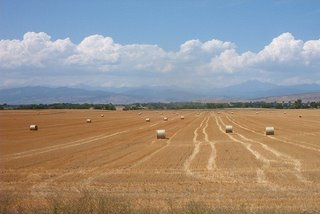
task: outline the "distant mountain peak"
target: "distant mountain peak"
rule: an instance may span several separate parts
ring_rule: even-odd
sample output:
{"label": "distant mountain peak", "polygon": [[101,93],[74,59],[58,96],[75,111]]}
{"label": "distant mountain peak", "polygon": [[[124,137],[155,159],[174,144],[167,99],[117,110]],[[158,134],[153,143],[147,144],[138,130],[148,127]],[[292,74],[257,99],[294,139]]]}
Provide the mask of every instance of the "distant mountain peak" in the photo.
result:
{"label": "distant mountain peak", "polygon": [[7,89],[0,90],[0,103],[15,104],[31,104],[64,102],[73,103],[105,103],[124,104],[140,102],[175,102],[211,99],[255,99],[267,97],[281,96],[315,92],[320,92],[320,85],[314,84],[309,84],[290,86],[281,86],[266,82],[261,82],[257,80],[250,80],[236,85],[220,88],[201,90],[188,90],[177,87],[165,86],[159,86],[137,87],[132,88],[128,87],[124,88],[102,88],[98,90],[82,88],[56,87],[35,86]]}

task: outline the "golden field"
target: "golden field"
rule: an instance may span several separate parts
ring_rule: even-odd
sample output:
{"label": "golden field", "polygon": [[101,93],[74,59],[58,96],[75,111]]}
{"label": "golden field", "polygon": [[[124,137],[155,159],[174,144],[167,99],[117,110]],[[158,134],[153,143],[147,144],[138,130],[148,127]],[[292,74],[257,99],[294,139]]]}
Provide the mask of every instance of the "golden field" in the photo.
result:
{"label": "golden field", "polygon": [[[70,197],[79,194],[79,190],[84,189],[118,197],[124,197],[133,203],[143,206],[146,202],[150,206],[162,208],[170,199],[176,207],[191,201],[200,201],[213,207],[245,207],[249,210],[261,209],[304,210],[320,210],[320,110],[279,110],[233,109],[210,111],[143,111],[139,116],[138,111],[59,110],[26,110],[0,111],[0,195],[13,194],[22,196],[22,203],[38,203],[49,195],[55,193]],[[157,129],[166,129],[167,139],[156,139]],[[276,135],[265,135],[266,126],[274,126]],[[233,125],[233,133],[225,133],[225,125]],[[29,131],[30,124],[38,124],[39,131]],[[88,118],[92,119],[92,123],[85,123]],[[164,121],[162,117],[168,117],[168,121]],[[151,122],[146,122],[145,118],[150,118]],[[180,120],[182,114],[186,119]]]}

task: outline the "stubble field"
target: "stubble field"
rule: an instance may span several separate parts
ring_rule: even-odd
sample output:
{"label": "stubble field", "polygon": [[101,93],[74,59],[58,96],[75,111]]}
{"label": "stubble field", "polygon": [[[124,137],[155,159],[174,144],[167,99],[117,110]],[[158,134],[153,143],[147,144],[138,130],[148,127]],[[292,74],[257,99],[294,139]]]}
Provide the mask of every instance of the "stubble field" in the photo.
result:
{"label": "stubble field", "polygon": [[[236,109],[234,110],[200,111],[142,111],[141,116],[137,112],[82,110],[0,111],[0,195],[11,194],[23,195],[23,200],[38,201],[53,193],[57,193],[71,197],[78,194],[81,189],[91,190],[118,197],[124,197],[136,204],[148,204],[155,207],[164,207],[169,200],[178,206],[189,201],[200,201],[215,207],[244,206],[251,210],[269,208],[288,210],[320,210],[320,110],[270,110]],[[166,129],[167,139],[156,139],[156,129]],[[265,136],[265,126],[275,126],[275,136]],[[225,125],[232,125],[234,133],[225,134]],[[38,124],[39,131],[29,131],[30,124]],[[163,116],[169,117],[169,121],[163,121]],[[91,119],[93,123],[86,123],[87,118]],[[146,122],[144,118],[150,118],[152,122]],[[180,115],[184,115],[185,119],[181,120]]]}

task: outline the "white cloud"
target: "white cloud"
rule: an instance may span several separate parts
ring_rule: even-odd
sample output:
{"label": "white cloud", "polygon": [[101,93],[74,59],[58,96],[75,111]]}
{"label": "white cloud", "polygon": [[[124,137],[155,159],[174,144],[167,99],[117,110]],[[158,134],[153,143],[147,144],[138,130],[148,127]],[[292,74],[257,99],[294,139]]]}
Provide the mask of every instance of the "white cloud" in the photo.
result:
{"label": "white cloud", "polygon": [[318,40],[311,40],[304,43],[302,54],[304,58],[305,63],[308,65],[316,65],[318,68],[320,64],[320,39]]}
{"label": "white cloud", "polygon": [[222,51],[228,49],[234,49],[235,47],[235,45],[233,43],[229,42],[225,42],[215,39],[208,41],[202,44],[202,49],[208,52],[215,53],[217,54]]}
{"label": "white cloud", "polygon": [[287,63],[294,62],[301,59],[301,55],[303,46],[303,41],[301,40],[296,40],[291,33],[283,33],[278,37],[273,39],[271,43],[264,48],[261,52],[259,52],[257,56],[260,61],[266,61],[283,63]]}
{"label": "white cloud", "polygon": [[249,51],[241,54],[237,53],[235,49],[230,49],[226,50],[216,57],[212,59],[211,64],[212,69],[231,73],[244,71],[247,72],[250,70],[269,72],[271,74],[280,70],[284,73],[289,73],[294,70],[299,69],[306,71],[309,69],[306,65],[312,65],[317,64],[320,57],[320,40],[313,40],[305,42],[295,39],[291,33],[284,33],[273,39],[271,43],[263,48],[260,52],[254,53]]}
{"label": "white cloud", "polygon": [[119,59],[119,50],[121,46],[113,42],[112,38],[108,37],[104,37],[100,35],[93,35],[88,37],[87,37],[77,46],[75,51],[73,55],[69,56],[66,60],[66,64],[81,66],[95,67],[96,65],[103,66],[115,64]]}
{"label": "white cloud", "polygon": [[54,64],[63,63],[68,55],[72,54],[73,50],[76,46],[68,38],[61,40],[51,41],[51,37],[45,33],[42,32],[40,33],[29,32],[24,35],[23,40],[0,40],[0,68],[9,68],[13,69],[21,67],[46,67],[51,66]]}
{"label": "white cloud", "polygon": [[[57,80],[75,74],[86,75],[86,79],[78,77],[74,82],[85,81],[103,83],[100,74],[108,75],[108,83],[117,76],[128,84],[134,80],[134,84],[145,84],[146,80],[159,83],[178,84],[182,82],[196,82],[201,85],[200,81],[209,82],[215,85],[223,84],[220,80],[232,79],[233,82],[242,81],[250,78],[274,80],[274,73],[277,73],[278,82],[294,82],[289,79],[310,79],[310,76],[314,76],[313,80],[319,83],[320,47],[320,40],[303,41],[295,38],[291,33],[284,33],[275,38],[258,52],[252,52],[238,53],[234,43],[215,39],[203,42],[199,40],[190,40],[183,43],[178,51],[172,52],[165,51],[157,45],[147,44],[132,44],[124,45],[114,42],[112,38],[99,35],[92,35],[85,38],[78,44],[74,44],[69,38],[54,40],[46,33],[27,32],[21,40],[0,40],[0,72],[7,74],[0,77],[0,83],[10,84],[27,77],[32,82],[33,77],[37,76],[37,72]],[[301,77],[308,74],[308,78]],[[72,81],[72,77],[67,79]]]}

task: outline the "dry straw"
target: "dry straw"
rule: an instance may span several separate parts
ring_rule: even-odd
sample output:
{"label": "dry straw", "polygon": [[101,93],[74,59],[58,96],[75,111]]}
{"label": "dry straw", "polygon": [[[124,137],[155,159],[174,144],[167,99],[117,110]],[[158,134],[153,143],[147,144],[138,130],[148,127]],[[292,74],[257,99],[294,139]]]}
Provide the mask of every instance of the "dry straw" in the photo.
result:
{"label": "dry straw", "polygon": [[274,135],[274,127],[266,127],[265,132],[266,130],[266,135]]}
{"label": "dry straw", "polygon": [[165,130],[158,130],[156,131],[157,137],[157,139],[165,139],[166,138],[166,134]]}
{"label": "dry straw", "polygon": [[230,125],[226,125],[225,129],[226,133],[232,133],[233,131],[233,127]]}
{"label": "dry straw", "polygon": [[38,129],[38,126],[36,125],[30,125],[30,130],[35,131],[39,130]]}

